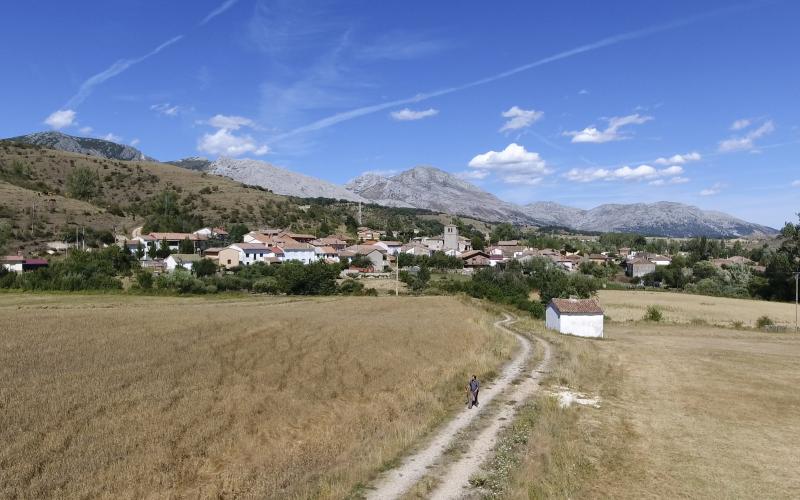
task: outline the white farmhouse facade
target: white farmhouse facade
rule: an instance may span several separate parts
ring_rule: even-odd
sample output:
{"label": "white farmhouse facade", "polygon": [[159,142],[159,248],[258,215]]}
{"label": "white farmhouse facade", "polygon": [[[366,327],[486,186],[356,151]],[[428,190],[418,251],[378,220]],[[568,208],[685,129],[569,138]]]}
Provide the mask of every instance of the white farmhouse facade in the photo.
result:
{"label": "white farmhouse facade", "polygon": [[582,337],[597,338],[603,338],[603,326],[604,318],[602,309],[594,299],[563,299],[553,298],[546,308],[546,328],[558,331],[563,334],[568,334]]}
{"label": "white farmhouse facade", "polygon": [[192,271],[194,263],[200,260],[200,256],[196,254],[170,254],[164,261],[165,266],[167,271],[172,272],[177,268],[181,267],[188,271]]}
{"label": "white farmhouse facade", "polygon": [[379,241],[373,245],[383,249],[387,254],[392,255],[398,255],[401,251],[402,243],[397,241]]}
{"label": "white farmhouse facade", "polygon": [[279,248],[283,251],[283,255],[280,261],[299,261],[305,264],[308,264],[317,260],[318,259],[315,247],[306,243],[297,243],[295,244],[283,245]]}

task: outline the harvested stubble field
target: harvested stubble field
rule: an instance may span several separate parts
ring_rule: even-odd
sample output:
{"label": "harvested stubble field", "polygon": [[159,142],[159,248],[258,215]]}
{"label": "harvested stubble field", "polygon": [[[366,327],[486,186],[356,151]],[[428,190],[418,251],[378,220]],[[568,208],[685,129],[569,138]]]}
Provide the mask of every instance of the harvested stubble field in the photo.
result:
{"label": "harvested stubble field", "polygon": [[[800,355],[800,337],[792,333],[771,333],[696,325],[637,322],[606,323],[606,339],[599,341],[564,336],[545,331],[540,321],[521,322],[520,328],[536,331],[557,346],[557,362],[548,382],[551,387],[564,386],[600,399],[600,408],[579,405],[561,409],[551,396],[541,396],[526,409],[515,430],[527,436],[517,452],[521,460],[511,473],[506,498],[795,498],[800,490],[800,391],[800,372],[796,366]],[[731,311],[730,321],[746,321],[752,301],[742,300]]]}
{"label": "harvested stubble field", "polygon": [[140,298],[121,296],[61,296],[0,294],[0,346],[0,498],[86,497],[213,497],[226,496],[299,498],[347,496],[463,403],[462,384],[470,372],[488,379],[512,353],[514,340],[490,328],[490,315],[473,304],[451,298],[216,299]]}
{"label": "harvested stubble field", "polygon": [[601,290],[598,294],[606,314],[612,321],[637,321],[643,318],[648,306],[654,305],[660,308],[666,322],[681,323],[707,323],[711,325],[733,326],[736,321],[741,322],[742,326],[753,327],[759,317],[766,315],[772,319],[776,325],[794,326],[795,318],[795,304],[707,296],[670,292]]}

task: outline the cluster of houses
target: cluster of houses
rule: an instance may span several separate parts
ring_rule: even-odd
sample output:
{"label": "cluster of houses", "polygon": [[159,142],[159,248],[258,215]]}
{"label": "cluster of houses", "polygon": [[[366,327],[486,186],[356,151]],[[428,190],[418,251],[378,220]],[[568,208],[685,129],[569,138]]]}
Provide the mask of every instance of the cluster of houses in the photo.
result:
{"label": "cluster of houses", "polygon": [[20,272],[31,271],[48,266],[48,262],[46,259],[38,258],[29,258],[19,255],[9,255],[0,257],[0,268],[4,269],[11,272]]}
{"label": "cluster of houses", "polygon": [[[247,233],[241,242],[218,246],[229,237],[223,228],[204,228],[192,233],[159,233],[137,234],[121,243],[141,255],[142,265],[157,271],[172,271],[179,267],[190,269],[200,258],[208,258],[218,263],[219,267],[228,269],[251,265],[255,263],[276,264],[289,261],[297,261],[306,264],[317,261],[331,263],[350,262],[358,256],[361,263],[360,272],[382,273],[395,263],[398,255],[430,256],[435,252],[462,259],[465,271],[502,265],[512,260],[522,262],[535,258],[546,258],[567,271],[576,271],[581,263],[590,262],[599,264],[618,263],[606,254],[583,255],[551,249],[539,249],[527,246],[517,240],[500,241],[484,250],[473,249],[470,240],[460,235],[456,225],[446,225],[441,236],[416,236],[406,243],[384,239],[385,232],[364,227],[358,228],[357,243],[348,235],[334,234],[323,237],[280,229],[264,228]],[[653,271],[648,268],[637,267],[642,260],[652,266],[670,263],[667,257],[627,252],[626,257],[635,277]],[[187,242],[191,243],[193,253],[174,253],[164,259],[151,259],[152,251],[166,245],[172,253],[186,247]]]}
{"label": "cluster of houses", "polygon": [[[358,243],[352,244],[352,238],[346,235],[334,234],[323,237],[280,229],[265,228],[247,233],[242,241],[223,246],[217,246],[228,238],[228,234],[223,228],[204,228],[192,233],[164,233],[156,232],[145,234],[135,231],[133,236],[119,243],[140,257],[142,266],[157,272],[174,270],[179,267],[191,270],[193,264],[202,258],[208,258],[218,263],[219,267],[230,269],[257,263],[278,264],[289,261],[297,261],[306,264],[318,261],[330,263],[349,262],[359,256],[362,263],[361,272],[382,273],[394,263],[400,253],[429,256],[438,251],[464,259],[466,267],[480,267],[492,265],[497,259],[492,260],[487,252],[473,251],[469,239],[459,236],[457,226],[447,225],[441,237],[418,237],[405,244],[401,242],[383,239],[386,233],[364,227],[358,229]],[[173,253],[163,259],[153,258],[155,251],[165,246]],[[187,242],[191,245],[193,253],[186,253]],[[178,253],[182,247],[185,253]]]}

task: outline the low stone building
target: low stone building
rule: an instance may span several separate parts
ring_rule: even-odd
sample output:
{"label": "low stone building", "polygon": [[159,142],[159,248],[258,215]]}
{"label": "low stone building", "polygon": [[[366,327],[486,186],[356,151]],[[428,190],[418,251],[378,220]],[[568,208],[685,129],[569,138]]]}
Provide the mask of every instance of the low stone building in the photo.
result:
{"label": "low stone building", "polygon": [[640,277],[650,273],[654,272],[656,268],[656,264],[644,258],[635,258],[626,262],[626,274],[630,277]]}
{"label": "low stone building", "polygon": [[558,331],[563,334],[594,338],[603,338],[604,317],[602,307],[593,299],[568,299],[554,298],[548,304],[546,311],[546,328]]}

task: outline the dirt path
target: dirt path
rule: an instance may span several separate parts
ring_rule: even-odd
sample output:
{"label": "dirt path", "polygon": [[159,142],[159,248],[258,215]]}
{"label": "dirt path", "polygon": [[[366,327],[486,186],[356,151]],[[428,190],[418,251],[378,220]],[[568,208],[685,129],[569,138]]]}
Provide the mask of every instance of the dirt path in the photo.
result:
{"label": "dirt path", "polygon": [[[517,338],[522,348],[515,358],[505,367],[500,377],[489,386],[480,390],[481,407],[470,409],[466,408],[435,435],[425,448],[405,458],[399,466],[384,473],[367,495],[367,499],[380,499],[399,498],[423,478],[440,458],[459,432],[484,415],[490,402],[500,395],[511,401],[522,402],[536,391],[541,374],[548,367],[551,356],[550,345],[543,341],[544,358],[523,382],[515,386],[511,383],[520,375],[526,375],[525,368],[532,355],[532,343],[527,339],[505,327],[515,319],[506,313],[505,318],[496,322],[495,327]],[[491,421],[479,432],[462,458],[444,470],[440,485],[433,493],[433,498],[457,498],[465,494],[463,488],[467,486],[470,477],[491,454],[499,432],[506,423],[511,421],[519,403],[505,405],[491,417]]]}

